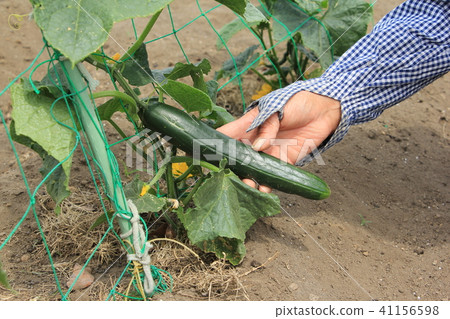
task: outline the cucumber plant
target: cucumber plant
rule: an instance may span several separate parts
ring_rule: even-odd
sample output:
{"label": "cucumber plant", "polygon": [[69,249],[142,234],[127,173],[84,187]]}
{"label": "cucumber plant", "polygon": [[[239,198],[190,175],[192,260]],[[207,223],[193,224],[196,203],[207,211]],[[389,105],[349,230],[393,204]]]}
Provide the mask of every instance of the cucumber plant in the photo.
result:
{"label": "cucumber plant", "polygon": [[242,73],[248,70],[253,72],[274,90],[296,81],[320,76],[332,63],[366,33],[373,14],[372,6],[364,0],[259,0],[257,10],[263,15],[265,19],[256,18],[246,19],[238,17],[224,26],[220,31],[216,46],[221,48],[240,31],[250,29],[260,44],[250,46],[242,52],[233,60],[229,60],[224,63],[222,69],[216,73],[216,80],[225,77],[234,79],[236,75],[236,70]]}
{"label": "cucumber plant", "polygon": [[[110,98],[95,109],[97,119],[110,123],[122,137],[124,143],[129,138],[114,120],[112,114],[123,112],[138,132],[147,128],[172,137],[174,148],[155,147],[159,156],[169,159],[156,167],[155,174],[146,180],[138,179],[124,186],[125,196],[134,202],[139,213],[150,212],[157,213],[167,209],[172,212],[167,221],[174,226],[184,228],[191,242],[207,252],[212,252],[234,264],[240,263],[245,254],[245,233],[258,218],[277,214],[281,210],[277,195],[262,193],[242,183],[239,177],[253,177],[259,182],[282,190],[315,199],[326,198],[329,194],[328,186],[321,179],[290,165],[282,164],[267,156],[246,162],[243,155],[254,157],[256,153],[239,143],[237,155],[220,153],[222,159],[194,161],[192,157],[179,155],[178,147],[189,154],[194,139],[213,137],[226,141],[231,140],[212,129],[233,120],[233,116],[216,104],[218,78],[206,81],[205,76],[211,72],[211,64],[205,59],[197,63],[176,63],[173,67],[162,70],[150,69],[145,40],[163,11],[173,0],[133,0],[106,4],[102,1],[88,0],[75,3],[71,0],[31,0],[33,7],[33,18],[41,30],[51,55],[48,74],[40,81],[24,79],[12,86],[11,93],[13,109],[10,129],[13,139],[35,150],[43,159],[42,175],[46,177],[47,191],[59,205],[69,194],[69,183],[73,150],[80,141],[80,132],[85,129],[76,114],[77,92],[70,92],[71,80],[67,75],[67,65],[83,70],[91,99]],[[114,23],[127,19],[150,16],[148,23],[131,47],[120,57],[109,57],[104,53],[103,46]],[[249,25],[263,42],[263,30],[274,32],[276,40],[284,38],[281,31],[270,25],[266,9],[256,7],[247,0],[215,0],[235,12],[240,22]],[[353,8],[349,1],[295,1],[297,7],[303,8],[302,15],[311,10],[329,8],[318,19],[331,25],[341,17],[346,6]],[[289,11],[285,0],[266,0],[262,2],[271,14],[297,33],[291,13],[300,11]],[[113,91],[95,91],[94,82],[83,69],[87,63],[109,75],[117,89]],[[319,54],[319,47],[306,49],[305,35],[300,32],[293,38],[303,38],[304,48],[297,42],[288,41],[286,59],[295,57],[302,66],[308,54]],[[330,39],[319,31],[317,26],[311,25],[309,31],[319,36],[323,43]],[[275,50],[266,51],[274,67],[283,65],[275,57]],[[151,87],[152,94],[142,97],[140,87]],[[164,103],[168,99],[177,103],[184,111],[175,108]],[[176,167],[178,163],[186,163],[186,170],[180,173]],[[106,211],[99,221],[110,219],[113,213]],[[332,36],[348,24],[330,30]],[[191,78],[193,86],[180,81],[184,78]],[[284,79],[288,73],[281,71]],[[325,67],[329,61],[320,64]],[[142,151],[132,144],[136,151]]]}

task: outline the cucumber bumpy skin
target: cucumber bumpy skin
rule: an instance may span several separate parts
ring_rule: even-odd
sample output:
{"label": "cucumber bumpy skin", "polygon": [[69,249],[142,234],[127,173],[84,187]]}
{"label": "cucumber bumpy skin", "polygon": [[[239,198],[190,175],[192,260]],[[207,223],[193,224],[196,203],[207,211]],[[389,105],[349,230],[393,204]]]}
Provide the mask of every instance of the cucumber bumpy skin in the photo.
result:
{"label": "cucumber bumpy skin", "polygon": [[[330,195],[330,190],[327,184],[320,178],[293,165],[284,162],[279,159],[262,152],[256,152],[248,146],[217,131],[211,127],[181,110],[169,105],[151,99],[146,107],[140,110],[140,117],[145,127],[171,137],[170,143],[190,154],[195,154],[195,149],[200,150],[201,159],[216,164],[223,158],[227,158],[227,167],[241,178],[250,178],[261,184],[281,191],[286,193],[295,194],[311,199],[324,199]],[[216,159],[211,160],[215,155]]]}

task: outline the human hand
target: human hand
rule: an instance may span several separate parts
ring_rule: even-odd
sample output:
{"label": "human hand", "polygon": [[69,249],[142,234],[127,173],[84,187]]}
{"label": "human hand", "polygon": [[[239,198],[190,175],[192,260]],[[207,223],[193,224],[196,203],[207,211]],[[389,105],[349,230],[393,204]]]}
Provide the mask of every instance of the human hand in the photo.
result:
{"label": "human hand", "polygon": [[[341,118],[340,102],[331,98],[306,91],[302,91],[292,96],[284,106],[283,117],[280,122],[278,112],[273,114],[260,126],[249,132],[246,131],[258,114],[258,108],[254,108],[240,118],[234,121],[220,127],[217,130],[230,137],[251,145],[254,150],[261,151],[281,159],[293,165],[309,153],[323,142],[337,127]],[[271,192],[271,188],[263,185],[257,185],[255,181],[248,179],[244,179],[243,182],[263,192]]]}

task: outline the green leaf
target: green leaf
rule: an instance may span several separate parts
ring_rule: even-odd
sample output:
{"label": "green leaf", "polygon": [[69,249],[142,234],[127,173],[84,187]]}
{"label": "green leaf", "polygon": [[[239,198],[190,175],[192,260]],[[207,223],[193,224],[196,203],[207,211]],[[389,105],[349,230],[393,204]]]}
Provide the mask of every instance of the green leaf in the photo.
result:
{"label": "green leaf", "polygon": [[225,109],[219,106],[215,105],[213,105],[212,111],[206,114],[202,114],[202,119],[207,119],[212,121],[213,123],[209,125],[213,127],[213,128],[217,128],[223,125],[235,120],[235,118]]}
{"label": "green leaf", "polygon": [[288,39],[288,32],[292,32],[294,33],[300,30],[300,26],[310,19],[310,15],[305,12],[299,8],[291,2],[287,0],[279,0],[274,3],[272,15],[277,22],[273,22],[273,37],[275,42],[277,43],[280,41]]}
{"label": "green leaf", "polygon": [[107,121],[111,120],[113,114],[117,112],[125,112],[124,107],[123,107],[120,99],[118,98],[114,98],[109,100],[97,107],[97,111],[101,120],[105,120]]}
{"label": "green leaf", "polygon": [[34,9],[33,14],[34,19],[43,32],[45,38],[52,46],[71,60],[73,65],[95,51],[106,41],[114,23],[120,21],[131,18],[148,16],[154,14],[169,4],[173,0],[129,0],[125,1],[115,0],[81,0],[77,1],[69,0],[32,0]]}
{"label": "green leaf", "polygon": [[11,98],[13,106],[12,116],[13,122],[11,126],[11,133],[14,140],[27,146],[36,151],[44,161],[41,173],[45,176],[58,164],[67,159],[62,165],[55,170],[46,182],[47,190],[59,206],[61,201],[69,195],[68,184],[72,162],[71,157],[67,158],[75,147],[76,136],[75,131],[69,128],[72,124],[70,113],[65,103],[61,101],[55,102],[55,100],[44,95],[38,95],[31,91],[27,90],[22,82],[11,86]]}
{"label": "green leaf", "polygon": [[364,0],[330,0],[328,9],[322,20],[331,35],[333,41],[334,55],[340,56],[362,37],[367,33],[367,29],[373,14],[373,9],[370,3]]}
{"label": "green leaf", "polygon": [[43,161],[43,165],[40,169],[41,176],[46,177],[53,170],[52,174],[48,176],[45,184],[47,191],[55,202],[56,204],[55,211],[58,215],[60,211],[60,203],[71,194],[68,188],[68,179],[61,165],[57,166],[59,163],[55,158],[50,155],[37,143],[27,136],[16,134],[15,121],[13,120],[10,125],[10,132],[13,140],[30,148],[39,154]]}
{"label": "green leaf", "polygon": [[138,179],[134,179],[133,181],[124,186],[124,191],[126,198],[132,200],[136,207],[139,213],[152,212],[157,212],[161,210],[164,206],[166,204],[166,200],[164,198],[160,198],[148,192],[141,196],[141,191],[144,185],[144,182]]}
{"label": "green leaf", "polygon": [[[70,86],[70,85],[63,71],[60,63],[57,63],[50,68],[46,74],[38,84],[38,89],[40,90],[43,88],[48,88],[49,92],[53,95],[53,97],[57,98],[63,95],[63,93],[60,88],[64,91],[68,91]],[[28,81],[23,82],[26,84]]]}
{"label": "green leaf", "polygon": [[321,0],[295,0],[295,1],[299,6],[301,8],[306,11],[309,15],[315,14],[321,11],[321,9],[323,1]]}
{"label": "green leaf", "polygon": [[191,112],[198,111],[203,112],[212,109],[212,102],[208,95],[205,92],[183,83],[171,80],[168,80],[167,83],[162,86],[164,92],[168,94],[172,98],[180,104],[187,112]]}
{"label": "green leaf", "polygon": [[202,61],[196,64],[189,63],[185,64],[179,62],[175,64],[173,68],[170,73],[166,73],[166,76],[168,79],[175,80],[188,76],[190,76],[193,72],[198,73],[200,72],[204,74],[208,74],[209,73],[211,69],[211,65],[209,61],[207,59],[203,59]]}
{"label": "green leaf", "polygon": [[246,29],[246,27],[244,23],[238,18],[237,18],[230,22],[220,29],[219,33],[220,37],[218,37],[216,41],[216,45],[217,49],[219,49],[223,48],[228,41],[236,34],[240,31]]}
{"label": "green leaf", "polygon": [[242,22],[241,18],[237,18],[232,21],[220,29],[219,33],[220,37],[217,40],[216,45],[218,49],[223,48],[226,43],[237,33],[240,31],[259,24],[262,22],[267,22],[267,20],[263,13],[260,10],[250,3],[248,3],[245,11],[243,17],[247,23],[247,25],[243,22]]}
{"label": "green leaf", "polygon": [[208,74],[210,72],[211,68],[210,62],[206,59],[204,59],[197,64],[187,63],[189,64],[184,64],[179,62],[175,64],[171,72],[166,74],[166,78],[172,80],[176,80],[187,76],[191,77],[193,81],[194,87],[206,93],[208,93],[206,84],[204,80],[204,74]]}
{"label": "green leaf", "polygon": [[214,104],[215,103],[216,103],[217,98],[217,94],[219,85],[217,81],[213,80],[210,80],[206,82],[206,84],[207,92],[206,92]]}
{"label": "green leaf", "polygon": [[152,73],[155,81],[159,84],[165,84],[167,80],[166,75],[167,74],[169,74],[173,69],[173,67],[169,67],[161,70],[156,69],[152,69]]}
{"label": "green leaf", "polygon": [[247,6],[248,0],[216,0],[216,2],[218,2],[226,6],[235,12],[241,15],[243,15],[245,12]]}
{"label": "green leaf", "polygon": [[[273,16],[283,24],[275,23],[273,28],[275,42],[278,42],[287,36],[288,32],[299,32],[301,35],[302,45],[311,51],[317,58],[322,68],[327,69],[331,64],[335,56],[340,56],[366,33],[368,24],[372,16],[372,9],[369,3],[364,0],[338,0],[340,1],[330,0],[328,8],[324,14],[314,19],[309,19],[309,14],[305,12],[296,5],[286,0],[278,0],[273,7]],[[323,1],[307,1],[301,1],[297,0],[296,2],[304,6],[309,3],[305,10],[311,13],[309,10],[316,6],[323,7]],[[299,28],[302,23],[304,24]]]}
{"label": "green leaf", "polygon": [[153,77],[152,72],[149,66],[147,50],[146,49],[146,45],[143,43],[135,52],[132,57],[125,61],[123,69],[122,74],[128,81],[132,85],[138,86],[142,86],[153,82]]}
{"label": "green leaf", "polygon": [[6,272],[4,272],[3,267],[1,261],[0,262],[0,285],[4,286],[6,289],[10,289],[11,287],[7,278]]}
{"label": "green leaf", "polygon": [[333,60],[332,41],[333,40],[329,38],[325,28],[321,24],[316,21],[311,20],[302,27],[300,31],[303,45],[313,53],[316,58],[311,62],[318,62],[322,68],[326,69],[332,64]]}
{"label": "green leaf", "polygon": [[241,72],[247,67],[251,64],[254,63],[258,55],[255,51],[260,45],[253,45],[234,57],[234,59],[230,59],[224,62],[222,68],[216,75],[216,81],[223,77],[232,77],[236,75],[236,73]]}
{"label": "green leaf", "polygon": [[252,26],[258,24],[262,22],[268,22],[267,18],[266,17],[263,12],[260,11],[257,7],[250,3],[247,3],[247,4],[243,17],[249,26]]}
{"label": "green leaf", "polygon": [[246,232],[259,217],[272,216],[280,212],[279,198],[273,194],[263,193],[245,184],[233,173],[227,169],[216,172],[212,172],[210,177],[201,185],[193,196],[194,208],[178,214],[179,219],[183,224],[192,243],[208,252],[214,252],[219,258],[225,257],[234,265],[239,264],[245,255],[244,241]]}
{"label": "green leaf", "polygon": [[[70,176],[70,169],[67,171],[64,170],[64,164],[57,166],[60,162],[50,155],[46,155],[41,157],[43,158],[43,165],[40,169],[40,174],[44,177],[51,173],[45,184],[47,191],[51,196],[56,203],[55,212],[58,214],[60,211],[60,203],[71,194],[68,188],[68,184]],[[72,164],[70,158],[70,165]]]}
{"label": "green leaf", "polygon": [[[274,38],[276,42],[280,41],[288,35],[288,31],[294,33],[299,32],[301,36],[302,45],[313,52],[311,53],[318,58],[311,61],[314,62],[319,62],[324,69],[328,67],[333,61],[331,46],[330,40],[328,36],[327,31],[323,25],[315,19],[309,17],[309,15],[292,3],[286,0],[279,0],[274,4],[273,11],[274,18],[281,22],[274,25]],[[311,54],[308,54],[309,58],[311,58]]]}
{"label": "green leaf", "polygon": [[90,226],[89,230],[91,230],[106,222],[112,218],[114,216],[115,212],[113,211],[106,211],[96,219],[92,225]]}

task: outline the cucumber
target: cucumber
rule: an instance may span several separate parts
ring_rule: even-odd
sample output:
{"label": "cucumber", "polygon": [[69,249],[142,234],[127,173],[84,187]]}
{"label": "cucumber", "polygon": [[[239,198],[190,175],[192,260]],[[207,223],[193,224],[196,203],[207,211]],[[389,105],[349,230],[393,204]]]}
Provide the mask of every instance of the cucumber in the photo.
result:
{"label": "cucumber", "polygon": [[[195,154],[196,150],[200,150],[201,159],[216,164],[223,158],[227,158],[227,167],[241,178],[252,178],[260,184],[282,191],[286,193],[295,194],[311,199],[324,199],[330,195],[330,190],[327,184],[320,178],[293,165],[283,162],[279,159],[262,152],[255,152],[250,146],[229,137],[217,131],[206,124],[183,111],[172,106],[151,99],[147,106],[141,109],[139,115],[145,127],[171,137],[170,143],[190,154]],[[221,147],[215,147],[221,143]]]}

